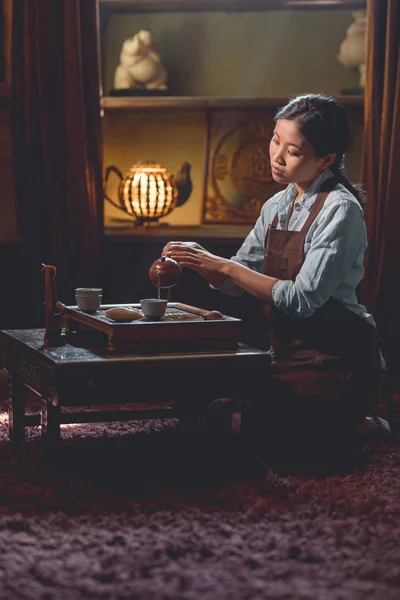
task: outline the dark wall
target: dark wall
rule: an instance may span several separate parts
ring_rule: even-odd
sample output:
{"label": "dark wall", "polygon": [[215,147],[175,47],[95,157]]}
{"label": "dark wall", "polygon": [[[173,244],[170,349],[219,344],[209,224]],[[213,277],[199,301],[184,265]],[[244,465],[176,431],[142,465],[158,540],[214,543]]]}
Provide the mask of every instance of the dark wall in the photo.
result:
{"label": "dark wall", "polygon": [[30,322],[29,316],[31,299],[34,292],[24,279],[24,269],[20,243],[4,243],[0,244],[0,272],[1,276],[0,309],[0,329],[28,327]]}

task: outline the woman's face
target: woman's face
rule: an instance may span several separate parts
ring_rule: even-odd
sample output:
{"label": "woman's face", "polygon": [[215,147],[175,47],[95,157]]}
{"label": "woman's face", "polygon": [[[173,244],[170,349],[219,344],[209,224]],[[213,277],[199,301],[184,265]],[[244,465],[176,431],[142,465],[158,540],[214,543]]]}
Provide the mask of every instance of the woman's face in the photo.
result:
{"label": "woman's face", "polygon": [[326,166],[326,159],[317,157],[314,150],[307,140],[300,134],[296,121],[279,119],[276,124],[273,136],[270,143],[270,158],[272,174],[274,180],[281,184],[297,183],[306,190]]}

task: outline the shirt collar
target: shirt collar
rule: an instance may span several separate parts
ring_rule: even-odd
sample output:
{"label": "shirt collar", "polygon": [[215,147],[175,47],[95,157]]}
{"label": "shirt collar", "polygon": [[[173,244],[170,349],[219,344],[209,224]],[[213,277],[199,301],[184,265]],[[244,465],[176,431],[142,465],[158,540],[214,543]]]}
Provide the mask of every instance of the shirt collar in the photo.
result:
{"label": "shirt collar", "polygon": [[[323,171],[314,181],[310,187],[299,200],[300,204],[309,210],[311,207],[322,184],[331,177],[334,175],[329,168]],[[289,184],[281,197],[277,203],[278,212],[284,212],[291,204],[296,195],[297,190],[295,184]]]}

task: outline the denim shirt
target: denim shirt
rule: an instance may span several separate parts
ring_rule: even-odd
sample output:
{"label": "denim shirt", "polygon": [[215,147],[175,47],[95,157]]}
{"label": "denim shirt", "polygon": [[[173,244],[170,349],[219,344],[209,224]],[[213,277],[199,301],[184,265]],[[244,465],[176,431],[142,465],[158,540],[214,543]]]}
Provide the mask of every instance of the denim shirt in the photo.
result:
{"label": "denim shirt", "polygon": [[[365,318],[374,326],[374,319],[357,300],[356,289],[364,274],[363,262],[367,244],[367,237],[362,208],[356,198],[342,184],[337,184],[327,197],[323,207],[307,233],[304,246],[305,260],[295,280],[280,280],[273,286],[272,297],[277,308],[292,317],[305,318],[311,315],[331,297],[337,300],[350,310]],[[257,222],[232,260],[263,274],[266,231],[278,213],[278,229],[286,228],[291,231],[299,231],[305,223],[322,183],[333,175],[328,168],[314,181],[312,185],[295,204],[295,210],[290,217],[293,200],[296,194],[296,186],[292,184],[272,197],[264,204]],[[220,288],[221,292],[234,296],[241,295],[244,291],[228,278]]]}

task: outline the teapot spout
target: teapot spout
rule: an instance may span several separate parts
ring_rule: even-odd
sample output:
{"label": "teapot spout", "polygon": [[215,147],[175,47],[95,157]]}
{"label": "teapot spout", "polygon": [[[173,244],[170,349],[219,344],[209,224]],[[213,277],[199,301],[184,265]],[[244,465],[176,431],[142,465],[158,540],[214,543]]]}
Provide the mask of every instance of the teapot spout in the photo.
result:
{"label": "teapot spout", "polygon": [[182,206],[189,198],[192,192],[193,187],[190,172],[191,168],[191,164],[189,162],[185,161],[180,168],[175,178],[176,183],[178,191],[177,202],[177,207]]}

